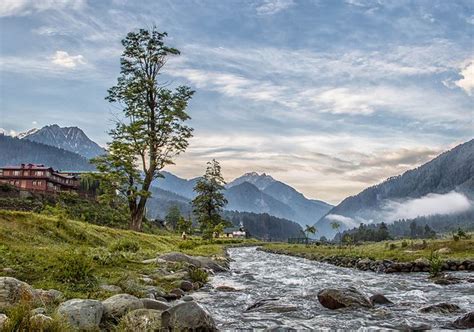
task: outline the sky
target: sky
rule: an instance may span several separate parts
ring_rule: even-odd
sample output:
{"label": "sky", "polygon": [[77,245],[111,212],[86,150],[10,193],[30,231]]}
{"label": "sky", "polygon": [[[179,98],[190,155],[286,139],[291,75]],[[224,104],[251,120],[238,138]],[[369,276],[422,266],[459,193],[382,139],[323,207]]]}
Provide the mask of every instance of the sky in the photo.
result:
{"label": "sky", "polygon": [[108,140],[108,133],[119,110],[105,101],[107,89],[114,85],[119,74],[119,61],[122,50],[121,41],[127,32],[156,25],[159,30],[168,32],[167,44],[181,50],[181,55],[171,58],[163,70],[162,80],[171,86],[186,85],[197,91],[188,108],[194,133],[189,148],[167,170],[186,178],[202,175],[206,162],[214,158],[222,163],[224,177],[229,180],[249,171],[264,172],[292,186],[310,198],[319,199],[335,204],[367,187],[420,165],[448,149],[474,137],[474,1],[296,0],[148,0],[136,1],[114,0],[1,0],[0,5],[0,126],[12,134],[54,123],[64,126],[79,126],[92,139],[104,146]]}

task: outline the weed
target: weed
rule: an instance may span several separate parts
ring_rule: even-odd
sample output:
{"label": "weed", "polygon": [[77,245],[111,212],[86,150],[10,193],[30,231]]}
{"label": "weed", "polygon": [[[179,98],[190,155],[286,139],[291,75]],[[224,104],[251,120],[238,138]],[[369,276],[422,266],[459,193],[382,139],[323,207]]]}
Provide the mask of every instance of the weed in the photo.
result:
{"label": "weed", "polygon": [[141,249],[140,248],[139,244],[135,241],[128,239],[120,239],[111,244],[110,249],[113,252],[137,252]]}
{"label": "weed", "polygon": [[190,267],[188,272],[190,277],[193,282],[197,282],[206,283],[208,280],[209,274],[204,270],[200,268],[194,267]]}
{"label": "weed", "polygon": [[430,254],[429,260],[430,264],[430,276],[433,277],[437,277],[441,271],[443,263],[443,262],[438,253],[432,250]]}

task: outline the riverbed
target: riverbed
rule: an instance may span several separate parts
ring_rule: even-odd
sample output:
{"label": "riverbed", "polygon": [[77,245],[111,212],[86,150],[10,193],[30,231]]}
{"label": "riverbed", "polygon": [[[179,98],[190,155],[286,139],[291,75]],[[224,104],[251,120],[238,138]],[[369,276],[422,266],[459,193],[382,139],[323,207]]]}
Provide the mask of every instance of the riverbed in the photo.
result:
{"label": "riverbed", "polygon": [[[474,309],[474,287],[472,283],[464,283],[442,286],[427,281],[427,273],[387,274],[380,274],[339,267],[306,259],[257,251],[254,247],[246,248],[232,248],[228,250],[231,259],[230,272],[218,274],[212,278],[209,289],[194,294],[197,300],[209,310],[221,330],[251,329],[262,330],[270,327],[283,326],[299,330],[324,329],[369,330],[419,328],[430,327],[436,330],[445,326],[463,313]],[[395,304],[390,306],[377,306],[371,309],[348,309],[330,310],[321,306],[317,298],[317,293],[324,288],[348,287],[353,286],[369,296],[376,293],[382,293]],[[448,302],[461,306],[462,312],[450,314],[419,313],[420,308],[442,302]],[[269,305],[249,311],[245,310],[261,299],[273,299]],[[229,286],[239,290],[236,292],[223,292],[213,289],[219,286]],[[456,272],[455,275],[465,277],[468,272]]]}

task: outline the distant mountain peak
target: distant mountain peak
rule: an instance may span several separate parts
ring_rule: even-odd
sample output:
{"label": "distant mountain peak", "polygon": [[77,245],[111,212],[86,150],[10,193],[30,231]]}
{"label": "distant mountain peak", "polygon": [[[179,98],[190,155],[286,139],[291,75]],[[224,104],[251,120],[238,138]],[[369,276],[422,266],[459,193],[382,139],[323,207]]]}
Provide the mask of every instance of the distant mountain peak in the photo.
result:
{"label": "distant mountain peak", "polygon": [[34,128],[16,136],[21,139],[25,139],[36,142],[60,148],[77,153],[89,159],[105,153],[107,151],[86,136],[83,130],[75,126],[71,127],[61,127],[57,124],[52,124],[39,129]]}
{"label": "distant mountain peak", "polygon": [[244,182],[247,182],[252,184],[258,188],[259,190],[263,190],[271,184],[277,181],[274,178],[269,175],[265,173],[259,174],[256,172],[248,172],[230,182],[227,186],[229,188],[240,184]]}

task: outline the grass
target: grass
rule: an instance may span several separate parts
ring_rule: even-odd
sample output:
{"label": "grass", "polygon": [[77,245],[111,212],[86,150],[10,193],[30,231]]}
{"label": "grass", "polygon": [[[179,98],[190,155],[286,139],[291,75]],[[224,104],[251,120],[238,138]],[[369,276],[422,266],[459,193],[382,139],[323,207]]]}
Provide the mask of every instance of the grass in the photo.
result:
{"label": "grass", "polygon": [[430,259],[431,253],[442,248],[449,248],[449,253],[440,254],[440,257],[444,260],[450,259],[457,260],[474,259],[474,239],[460,239],[456,242],[450,236],[449,238],[426,240],[408,240],[386,241],[375,243],[366,243],[354,246],[320,245],[307,246],[303,244],[272,243],[264,245],[265,248],[276,250],[282,253],[309,254],[315,259],[321,259],[332,256],[369,258],[373,260],[395,260],[401,262],[409,262],[421,258]]}
{"label": "grass", "polygon": [[107,292],[100,289],[99,284],[112,284],[121,286],[124,290],[132,292],[139,287],[139,275],[152,274],[157,268],[156,264],[142,264],[143,260],[153,258],[170,251],[179,251],[191,255],[222,256],[227,245],[245,242],[251,243],[251,240],[220,239],[210,242],[195,238],[185,242],[176,234],[171,233],[160,235],[148,234],[94,225],[83,222],[47,216],[29,212],[8,211],[0,210],[0,276],[6,275],[2,268],[11,268],[16,272],[11,276],[28,283],[36,288],[61,290],[67,298],[93,298],[102,299],[111,295]]}

